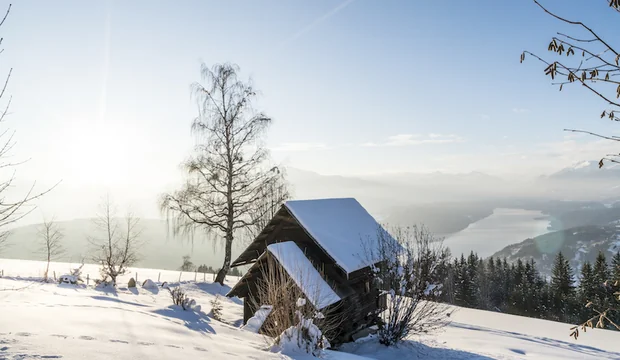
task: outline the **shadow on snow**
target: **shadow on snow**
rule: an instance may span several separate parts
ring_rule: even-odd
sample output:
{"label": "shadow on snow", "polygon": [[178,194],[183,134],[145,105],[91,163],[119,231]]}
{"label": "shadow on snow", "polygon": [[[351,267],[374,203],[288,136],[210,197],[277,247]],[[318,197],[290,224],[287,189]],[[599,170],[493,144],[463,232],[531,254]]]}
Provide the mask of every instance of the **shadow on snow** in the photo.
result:
{"label": "shadow on snow", "polygon": [[472,353],[467,351],[429,346],[425,344],[409,340],[404,341],[398,345],[389,347],[379,344],[378,340],[373,340],[344,344],[335,352],[343,352],[380,360],[407,359],[425,359],[429,360],[450,359],[487,360],[492,360],[493,358],[484,355]]}
{"label": "shadow on snow", "polygon": [[[600,356],[604,357],[612,355],[620,359],[620,353],[613,353],[590,346],[543,337],[528,336],[524,334],[513,332],[482,327],[457,323],[453,323],[448,326],[463,329],[486,332],[501,336],[504,336],[513,338],[555,348],[560,348],[572,351],[577,353],[595,356]],[[519,351],[512,349],[509,350],[518,353]]]}
{"label": "shadow on snow", "polygon": [[154,310],[153,313],[169,318],[175,318],[181,320],[187,328],[198,332],[214,334],[216,333],[209,323],[210,319],[202,312],[196,312],[189,310],[183,310],[180,306],[172,305],[163,309]]}

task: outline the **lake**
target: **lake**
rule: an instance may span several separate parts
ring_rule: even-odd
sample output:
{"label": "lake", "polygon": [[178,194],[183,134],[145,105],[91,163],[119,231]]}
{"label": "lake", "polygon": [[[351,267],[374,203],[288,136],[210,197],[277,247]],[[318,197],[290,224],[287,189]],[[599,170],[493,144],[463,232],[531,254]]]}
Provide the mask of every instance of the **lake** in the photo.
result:
{"label": "lake", "polygon": [[493,214],[470,225],[462,231],[446,236],[443,244],[451,249],[453,256],[460,257],[461,253],[469,254],[472,250],[482,257],[487,257],[509,245],[521,242],[526,239],[541,235],[548,232],[547,228],[549,224],[549,220],[540,211],[536,211],[520,209],[498,208],[494,210]]}

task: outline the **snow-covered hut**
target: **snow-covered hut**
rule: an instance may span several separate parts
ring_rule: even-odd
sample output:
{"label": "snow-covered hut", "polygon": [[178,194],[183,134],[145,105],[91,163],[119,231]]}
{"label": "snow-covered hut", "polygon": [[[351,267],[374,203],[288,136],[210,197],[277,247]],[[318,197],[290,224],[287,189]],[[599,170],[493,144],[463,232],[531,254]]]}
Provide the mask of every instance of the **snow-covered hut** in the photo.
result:
{"label": "snow-covered hut", "polygon": [[253,264],[226,296],[244,298],[244,324],[253,316],[256,310],[254,304],[267,305],[257,298],[256,282],[261,276],[267,264],[279,264],[296,283],[312,305],[319,311],[332,306],[334,310],[325,312],[343,318],[340,333],[330,341],[340,342],[349,340],[352,334],[372,324],[376,313],[385,308],[385,298],[379,296],[379,290],[373,285],[371,266],[381,262],[377,249],[382,235],[394,240],[354,198],[337,198],[333,199],[299,200],[285,202],[268,224],[240,256],[232,263],[232,267]]}

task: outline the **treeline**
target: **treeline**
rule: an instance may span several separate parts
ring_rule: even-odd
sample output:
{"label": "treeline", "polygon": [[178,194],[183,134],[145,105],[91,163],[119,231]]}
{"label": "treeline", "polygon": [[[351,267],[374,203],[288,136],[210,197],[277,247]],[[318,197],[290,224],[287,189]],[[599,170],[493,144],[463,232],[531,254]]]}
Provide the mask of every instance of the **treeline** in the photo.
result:
{"label": "treeline", "polygon": [[[591,306],[585,307],[590,301],[597,309],[607,309],[614,301],[611,279],[620,279],[620,251],[608,262],[604,254],[600,251],[594,264],[585,262],[577,275],[571,267],[568,260],[560,252],[555,259],[549,280],[540,274],[533,259],[526,262],[519,259],[516,263],[508,263],[506,259],[493,258],[483,259],[473,252],[468,257],[463,256],[445,263],[443,287],[441,301],[459,306],[570,323],[582,323],[595,315]],[[620,323],[620,314],[611,314],[613,322]]]}
{"label": "treeline", "polygon": [[[183,260],[182,264],[179,268],[180,271],[190,272],[207,273],[214,274],[218,273],[220,269],[214,269],[210,266],[204,264],[197,267],[194,264],[191,260],[191,257],[187,255],[188,256],[183,256]],[[239,268],[236,267],[229,270],[228,275],[240,277],[243,275]]]}

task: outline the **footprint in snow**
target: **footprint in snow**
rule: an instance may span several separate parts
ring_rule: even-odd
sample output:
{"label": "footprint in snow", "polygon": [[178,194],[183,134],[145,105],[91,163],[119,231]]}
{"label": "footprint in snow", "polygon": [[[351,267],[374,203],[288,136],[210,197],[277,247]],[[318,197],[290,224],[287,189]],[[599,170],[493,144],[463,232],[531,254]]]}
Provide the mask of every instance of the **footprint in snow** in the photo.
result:
{"label": "footprint in snow", "polygon": [[27,337],[32,335],[31,333],[25,332],[19,332],[14,335],[18,336]]}
{"label": "footprint in snow", "polygon": [[181,347],[176,345],[173,345],[167,344],[164,346],[174,348],[181,349]]}
{"label": "footprint in snow", "polygon": [[53,334],[50,336],[62,338],[64,339],[67,339],[68,336],[67,335]]}
{"label": "footprint in snow", "polygon": [[526,352],[524,350],[518,349],[508,349],[511,351],[518,354],[522,355],[526,355]]}
{"label": "footprint in snow", "polygon": [[209,350],[199,347],[194,347],[195,350],[200,351],[206,352]]}
{"label": "footprint in snow", "polygon": [[95,340],[95,338],[90,336],[80,336],[79,339],[84,340]]}
{"label": "footprint in snow", "polygon": [[120,343],[129,344],[129,342],[127,341],[121,340],[111,339],[108,341],[115,343]]}
{"label": "footprint in snow", "polygon": [[154,343],[148,342],[138,342],[137,344],[146,346],[150,346],[154,345]]}

